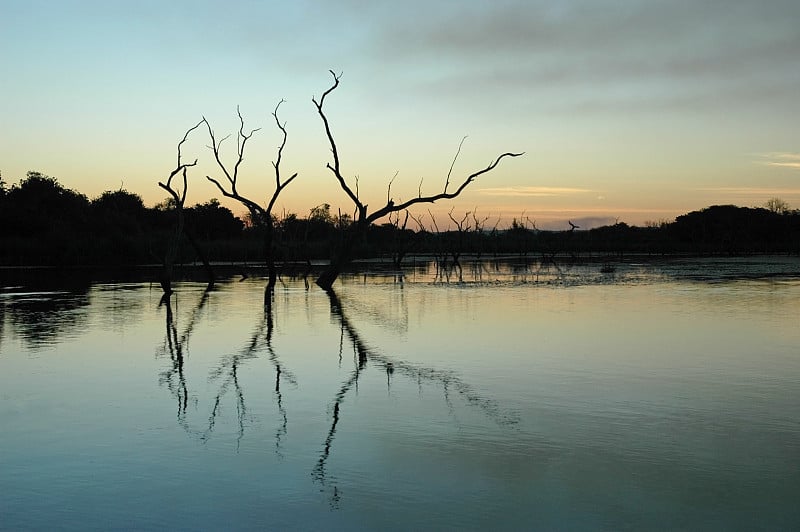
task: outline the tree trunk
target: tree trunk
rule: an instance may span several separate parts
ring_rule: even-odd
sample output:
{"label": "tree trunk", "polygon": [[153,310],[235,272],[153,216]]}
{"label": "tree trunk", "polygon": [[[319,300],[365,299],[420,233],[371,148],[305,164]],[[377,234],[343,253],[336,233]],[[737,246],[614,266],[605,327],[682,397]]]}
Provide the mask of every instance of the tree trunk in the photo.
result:
{"label": "tree trunk", "polygon": [[331,290],[334,283],[341,272],[342,265],[337,261],[332,261],[330,265],[320,274],[316,281],[316,284],[326,291]]}
{"label": "tree trunk", "polygon": [[276,286],[277,280],[277,270],[275,264],[274,256],[273,233],[273,228],[271,223],[268,219],[265,226],[264,241],[264,245],[266,264],[268,272],[268,282],[267,286],[268,290],[272,290]]}
{"label": "tree trunk", "polygon": [[320,274],[315,283],[326,291],[330,290],[345,266],[351,262],[353,249],[358,236],[364,233],[369,226],[368,223],[359,221],[351,225],[345,232],[341,248],[335,254],[327,268]]}
{"label": "tree trunk", "polygon": [[187,239],[204,266],[208,279],[208,288],[212,288],[215,283],[215,275],[213,269],[208,260],[207,256],[200,246],[192,233],[184,227],[184,233]]}
{"label": "tree trunk", "polygon": [[160,280],[160,284],[165,295],[170,295],[173,291],[171,287],[171,283],[173,275],[174,263],[180,243],[180,238],[184,231],[184,214],[181,206],[176,206],[176,226],[175,231],[166,251]]}

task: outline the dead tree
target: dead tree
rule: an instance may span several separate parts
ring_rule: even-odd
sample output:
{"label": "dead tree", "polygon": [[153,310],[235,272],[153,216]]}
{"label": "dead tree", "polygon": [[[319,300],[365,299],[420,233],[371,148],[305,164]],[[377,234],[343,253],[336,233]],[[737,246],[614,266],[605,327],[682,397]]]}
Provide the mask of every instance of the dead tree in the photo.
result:
{"label": "dead tree", "polygon": [[439,200],[452,199],[460,195],[463,190],[478,177],[493,170],[504,157],[517,157],[523,154],[507,152],[502,154],[485,168],[474,172],[467,176],[453,192],[448,192],[452,171],[464,141],[462,140],[447,176],[442,192],[431,195],[423,196],[420,189],[417,197],[396,204],[391,196],[391,182],[387,194],[386,204],[370,213],[367,205],[359,198],[357,185],[354,191],[342,175],[339,153],[328,119],[323,110],[325,100],[339,85],[340,76],[330,70],[334,82],[322,95],[319,100],[311,98],[323,123],[331,149],[333,161],[327,163],[326,167],[333,173],[341,188],[354,204],[356,216],[345,236],[341,248],[332,259],[328,267],[320,275],[316,282],[323,289],[330,289],[338,277],[343,267],[351,261],[353,248],[357,237],[364,234],[372,223],[392,213],[404,210],[419,203],[433,203]]}
{"label": "dead tree", "polygon": [[455,226],[455,230],[448,230],[447,234],[448,236],[448,250],[452,260],[454,268],[458,269],[459,281],[463,281],[463,269],[460,262],[461,254],[467,251],[470,228],[468,218],[471,213],[467,211],[463,217],[459,220],[453,216],[454,207],[448,212],[448,216]]}
{"label": "dead tree", "polygon": [[396,270],[400,271],[405,256],[409,253],[411,246],[411,239],[407,232],[407,225],[410,215],[409,211],[406,210],[402,220],[399,212],[391,213],[388,215],[389,224],[392,229],[392,247],[391,251],[393,264]]}
{"label": "dead tree", "polygon": [[489,215],[479,219],[477,212],[477,206],[471,213],[474,225],[473,229],[476,239],[476,246],[474,250],[477,259],[480,260],[483,253],[485,237],[486,237],[485,228],[485,224],[489,219]]}
{"label": "dead tree", "polygon": [[240,127],[237,136],[237,159],[231,171],[221,159],[220,150],[222,144],[229,136],[217,140],[210,124],[204,116],[201,123],[205,123],[211,142],[210,146],[218,166],[224,175],[227,185],[225,186],[218,180],[210,176],[206,176],[209,181],[215,184],[219,191],[226,197],[236,200],[247,208],[253,221],[261,226],[264,231],[264,248],[268,273],[268,290],[274,288],[277,278],[277,273],[275,263],[275,244],[274,240],[275,224],[272,212],[276,202],[282,191],[297,177],[297,173],[292,174],[288,179],[282,180],[280,168],[283,151],[287,141],[287,131],[284,123],[280,122],[277,113],[280,106],[285,100],[280,100],[272,114],[278,128],[282,134],[281,144],[277,149],[276,159],[272,163],[275,175],[275,189],[265,207],[255,201],[240,194],[237,188],[240,166],[244,160],[245,147],[248,141],[259,128],[253,129],[249,133],[245,132],[244,120],[238,107],[237,112],[240,123]]}
{"label": "dead tree", "polygon": [[[450,272],[448,264],[448,242],[445,235],[440,229],[435,217],[429,209],[428,213],[431,218],[431,224],[434,237],[434,244],[433,251],[435,263],[435,271],[436,279],[447,277],[448,281]],[[421,225],[421,220],[417,222]]]}
{"label": "dead tree", "polygon": [[[182,235],[186,235],[194,249],[205,265],[209,276],[209,286],[214,285],[214,275],[210,265],[198,245],[196,240],[187,233],[185,226],[184,206],[187,192],[188,184],[187,172],[189,167],[197,165],[197,158],[191,163],[183,163],[181,151],[183,144],[187,141],[189,134],[200,126],[204,122],[201,121],[187,131],[177,146],[177,165],[171,172],[165,182],[158,182],[159,187],[167,191],[172,198],[176,217],[175,231],[172,238],[168,244],[164,259],[160,283],[165,296],[169,296],[172,292],[171,284],[173,275],[174,263],[179,248]],[[179,175],[182,182],[182,188],[176,188],[172,180]]]}

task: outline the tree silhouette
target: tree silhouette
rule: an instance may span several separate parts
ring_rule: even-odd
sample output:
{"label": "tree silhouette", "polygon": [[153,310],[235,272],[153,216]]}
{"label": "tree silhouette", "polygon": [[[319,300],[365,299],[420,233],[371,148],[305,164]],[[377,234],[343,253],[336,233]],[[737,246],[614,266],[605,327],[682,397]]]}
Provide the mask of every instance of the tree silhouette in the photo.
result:
{"label": "tree silhouette", "polygon": [[[177,160],[176,167],[170,173],[166,182],[158,182],[158,186],[167,191],[172,199],[172,206],[176,215],[176,222],[173,236],[168,245],[163,262],[163,268],[160,283],[165,296],[169,296],[172,292],[171,282],[173,277],[174,262],[177,254],[182,234],[186,234],[195,250],[201,256],[209,274],[209,285],[213,285],[214,281],[213,271],[202,253],[195,239],[190,236],[185,230],[184,206],[188,187],[188,180],[187,173],[189,168],[197,165],[197,158],[191,163],[183,163],[181,150],[192,131],[198,128],[203,123],[202,121],[187,130],[183,138],[177,145]],[[175,185],[172,181],[179,175],[182,184]]]}
{"label": "tree silhouette", "polygon": [[766,209],[772,212],[780,214],[785,214],[791,211],[791,207],[787,202],[782,199],[777,197],[773,197],[768,200],[764,205]]}
{"label": "tree silhouette", "polygon": [[274,240],[275,224],[272,212],[275,204],[282,191],[298,176],[297,172],[284,180],[281,175],[281,168],[282,156],[287,140],[287,131],[284,124],[278,118],[278,109],[285,100],[281,100],[276,106],[272,114],[278,128],[282,134],[282,141],[277,150],[276,160],[272,163],[275,174],[275,189],[265,207],[253,200],[240,194],[237,188],[240,166],[244,159],[245,147],[248,141],[259,128],[253,129],[249,133],[245,132],[244,120],[238,107],[237,112],[240,123],[240,127],[237,133],[237,158],[232,170],[223,163],[220,153],[221,144],[230,136],[217,140],[210,124],[204,116],[202,123],[206,125],[211,142],[211,148],[218,166],[224,175],[227,185],[223,185],[219,180],[207,175],[208,180],[215,184],[222,194],[239,202],[248,209],[252,221],[264,229],[264,248],[268,272],[268,289],[274,288],[277,278],[275,262],[275,244]]}
{"label": "tree silhouette", "polygon": [[418,196],[404,202],[396,203],[391,195],[391,181],[388,186],[386,204],[370,213],[367,204],[363,203],[359,197],[357,183],[355,189],[350,186],[342,175],[339,152],[331,130],[330,123],[323,109],[326,98],[338,87],[341,76],[330,70],[334,82],[322,95],[319,100],[312,98],[324,126],[331,150],[333,161],[325,165],[332,172],[340,187],[354,204],[356,215],[354,221],[347,230],[341,247],[332,259],[330,265],[321,273],[316,282],[323,289],[330,289],[344,267],[352,258],[352,253],[357,237],[364,234],[372,223],[383,218],[392,213],[402,211],[414,205],[422,203],[433,203],[440,200],[456,198],[470,184],[478,177],[493,170],[504,157],[517,157],[524,154],[508,152],[502,154],[486,167],[467,176],[454,191],[448,192],[452,171],[466,136],[461,142],[449,170],[442,192],[436,194],[423,196],[420,188]]}

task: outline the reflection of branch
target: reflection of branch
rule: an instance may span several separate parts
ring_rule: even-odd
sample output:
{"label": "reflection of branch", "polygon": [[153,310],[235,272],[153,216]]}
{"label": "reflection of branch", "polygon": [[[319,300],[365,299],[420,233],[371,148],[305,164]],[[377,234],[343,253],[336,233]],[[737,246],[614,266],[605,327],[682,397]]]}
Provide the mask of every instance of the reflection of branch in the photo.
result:
{"label": "reflection of branch", "polygon": [[326,462],[329,457],[332,443],[334,439],[338,423],[340,419],[340,407],[347,393],[353,385],[357,385],[360,374],[365,364],[365,360],[364,363],[356,366],[348,380],[344,382],[342,386],[335,396],[332,412],[332,421],[330,429],[324,443],[323,450],[312,475],[315,479],[324,485],[326,476],[325,467]]}
{"label": "reflection of branch", "polygon": [[222,379],[216,394],[204,429],[196,430],[191,428],[186,418],[188,398],[188,389],[184,373],[184,363],[188,350],[189,341],[200,316],[209,298],[209,290],[205,290],[193,311],[182,334],[178,332],[177,321],[169,298],[162,298],[161,303],[166,309],[166,334],[164,342],[158,351],[165,357],[168,353],[173,366],[160,374],[159,384],[166,385],[178,403],[178,422],[187,433],[197,437],[204,442],[210,438],[222,409],[223,398],[233,388],[235,397],[238,429],[237,438],[237,450],[244,435],[248,416],[248,412],[244,390],[239,379],[239,367],[247,360],[258,357],[258,353],[263,350],[267,351],[269,360],[276,370],[275,391],[279,414],[281,420],[275,436],[276,444],[276,453],[280,454],[281,439],[287,433],[288,417],[283,402],[280,384],[282,380],[296,386],[297,381],[294,375],[282,365],[272,345],[272,340],[275,326],[272,309],[272,296],[265,298],[264,313],[248,342],[240,352],[224,357],[216,368],[210,373],[209,380],[213,381]]}
{"label": "reflection of branch", "polygon": [[274,331],[274,319],[272,307],[274,292],[269,289],[269,293],[265,295],[266,339],[266,346],[269,356],[268,358],[275,368],[276,372],[275,385],[275,391],[276,401],[281,419],[281,423],[276,431],[275,438],[275,447],[276,453],[280,455],[280,450],[282,437],[287,433],[288,418],[286,410],[283,404],[283,397],[280,388],[281,379],[282,377],[295,386],[297,385],[296,379],[292,373],[284,369],[277,356],[272,344],[272,338]]}
{"label": "reflection of branch", "polygon": [[160,304],[164,305],[166,309],[165,319],[166,325],[166,334],[165,341],[160,350],[162,355],[168,352],[173,366],[160,374],[159,383],[166,386],[178,401],[178,421],[184,425],[188,396],[188,392],[184,372],[184,360],[188,342],[198,318],[208,300],[209,291],[205,290],[202,295],[191,315],[188,323],[182,335],[178,336],[177,324],[174,315],[169,297],[162,298]]}
{"label": "reflection of branch", "polygon": [[281,423],[276,432],[276,452],[279,452],[282,437],[287,431],[288,418],[283,402],[279,383],[282,379],[296,386],[297,382],[295,376],[283,367],[272,345],[272,338],[274,330],[274,321],[272,309],[272,296],[265,298],[264,313],[245,348],[238,353],[225,357],[217,368],[211,372],[209,379],[214,380],[218,379],[223,375],[227,375],[220,386],[214,401],[214,406],[209,417],[207,429],[200,436],[201,440],[206,441],[213,431],[219,411],[220,402],[232,385],[236,396],[238,430],[237,447],[244,435],[247,413],[247,408],[244,393],[238,378],[238,371],[241,364],[248,360],[258,357],[258,352],[264,349],[268,352],[268,358],[275,368],[276,372],[276,379],[275,390],[279,413],[281,417]]}
{"label": "reflection of branch", "polygon": [[[331,312],[338,320],[343,330],[352,344],[357,358],[356,367],[334,397],[333,404],[331,426],[323,445],[323,449],[312,475],[314,479],[324,485],[326,480],[326,463],[330,455],[337,428],[341,415],[341,406],[347,393],[353,386],[357,387],[359,378],[369,359],[375,362],[384,369],[387,375],[387,387],[390,386],[391,376],[397,372],[417,381],[421,391],[422,380],[435,382],[442,386],[445,400],[452,415],[455,415],[449,392],[451,388],[457,391],[464,399],[468,405],[480,408],[489,417],[501,425],[512,425],[517,423],[517,417],[512,413],[502,411],[495,401],[481,396],[452,372],[444,371],[399,361],[370,349],[364,342],[345,314],[339,299],[333,290],[326,291],[330,301]],[[339,502],[339,494],[337,487],[333,485],[334,491],[332,505]]]}
{"label": "reflection of branch", "polygon": [[446,371],[413,364],[395,359],[368,348],[362,341],[358,332],[352,325],[344,313],[338,296],[331,289],[328,293],[331,302],[331,310],[341,322],[351,340],[355,344],[366,361],[367,358],[379,363],[387,371],[400,373],[407,376],[413,380],[423,380],[432,381],[455,390],[472,406],[479,407],[489,417],[501,425],[512,425],[517,423],[517,416],[510,412],[504,412],[494,400],[479,395],[472,387],[451,371]]}
{"label": "reflection of branch", "polygon": [[358,389],[358,380],[362,371],[366,366],[368,350],[359,338],[353,336],[348,330],[337,297],[333,291],[329,289],[328,294],[331,300],[331,312],[338,317],[341,325],[341,334],[339,350],[339,364],[341,364],[344,336],[346,332],[354,347],[354,354],[357,358],[355,368],[348,379],[342,385],[340,389],[334,397],[331,427],[325,440],[322,452],[313,473],[313,478],[323,484],[325,483],[325,465],[330,453],[340,416],[340,407],[348,391],[354,386]]}

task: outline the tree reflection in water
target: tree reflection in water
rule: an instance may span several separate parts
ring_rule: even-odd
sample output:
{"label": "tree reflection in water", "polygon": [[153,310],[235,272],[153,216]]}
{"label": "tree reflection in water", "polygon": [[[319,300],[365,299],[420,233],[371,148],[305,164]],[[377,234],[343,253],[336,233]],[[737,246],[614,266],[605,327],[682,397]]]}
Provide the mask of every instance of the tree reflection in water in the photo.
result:
{"label": "tree reflection in water", "polygon": [[[494,400],[482,396],[454,373],[397,360],[368,347],[345,313],[341,301],[335,292],[331,289],[326,291],[330,302],[331,313],[341,326],[342,338],[346,336],[353,346],[355,358],[355,368],[335,395],[332,404],[331,425],[323,444],[323,448],[312,474],[313,479],[322,485],[331,487],[330,502],[332,508],[338,508],[341,495],[335,483],[328,482],[326,465],[331,453],[342,411],[342,405],[346,396],[351,389],[358,389],[358,381],[370,361],[387,373],[387,389],[391,384],[391,378],[396,373],[403,375],[418,383],[421,388],[423,381],[431,382],[441,387],[445,403],[453,416],[455,409],[450,398],[450,389],[455,390],[465,401],[467,405],[480,409],[488,417],[501,426],[512,426],[518,422],[518,416],[513,412],[503,410]],[[340,345],[339,356],[341,361],[343,341]]]}
{"label": "tree reflection in water", "polygon": [[261,352],[266,351],[268,359],[273,366],[276,373],[274,390],[280,421],[275,433],[275,452],[280,455],[282,439],[287,433],[288,419],[281,390],[281,380],[297,386],[296,377],[282,365],[272,345],[275,323],[273,309],[274,295],[270,289],[265,295],[264,312],[245,346],[237,353],[224,356],[216,368],[211,371],[208,380],[219,382],[207,422],[202,430],[193,429],[186,418],[186,409],[189,398],[184,369],[184,363],[187,353],[189,340],[197,322],[209,298],[210,289],[206,289],[193,310],[182,334],[178,335],[177,321],[171,306],[169,297],[162,298],[161,305],[165,306],[166,330],[166,338],[160,350],[162,354],[168,354],[172,362],[172,366],[161,374],[159,383],[166,386],[177,400],[178,408],[178,422],[188,433],[197,437],[204,442],[208,440],[213,432],[220,412],[223,398],[232,389],[236,404],[238,429],[237,436],[237,451],[244,435],[249,416],[244,391],[239,379],[239,369],[246,361],[257,358]]}
{"label": "tree reflection in water", "polygon": [[54,345],[66,338],[76,336],[85,331],[89,313],[89,285],[74,287],[68,290],[35,289],[31,290],[13,286],[11,293],[3,294],[3,309],[8,312],[11,329],[17,331],[24,343],[31,348],[37,348]]}
{"label": "tree reflection in water", "polygon": [[5,326],[5,316],[6,298],[0,298],[0,354],[4,353],[3,352],[2,346],[5,336],[4,332]]}
{"label": "tree reflection in water", "polygon": [[162,372],[159,378],[159,384],[166,386],[177,400],[178,408],[177,416],[180,424],[189,431],[186,419],[186,411],[188,400],[188,392],[184,370],[185,349],[188,349],[188,342],[198,320],[209,298],[210,289],[206,289],[202,294],[191,314],[182,334],[178,334],[177,322],[172,307],[170,295],[162,296],[159,306],[165,307],[165,323],[166,327],[165,340],[158,350],[157,355],[168,355],[172,363],[172,367]]}
{"label": "tree reflection in water", "polygon": [[[268,291],[264,300],[264,311],[241,351],[223,356],[209,375],[209,382],[216,384],[207,421],[198,429],[193,427],[187,419],[187,407],[190,399],[185,370],[189,342],[209,300],[210,292],[205,290],[188,316],[185,328],[180,333],[177,319],[169,298],[164,299],[166,333],[159,353],[170,358],[171,366],[160,375],[159,383],[169,389],[178,406],[177,422],[189,434],[204,442],[209,440],[221,415],[223,400],[229,394],[233,395],[236,406],[237,451],[251,420],[244,388],[240,379],[240,371],[247,361],[266,355],[275,372],[273,391],[278,412],[278,425],[274,434],[276,456],[282,457],[282,444],[287,433],[288,416],[281,387],[287,383],[297,387],[297,378],[282,363],[273,345],[276,328],[274,309],[274,293]],[[340,328],[338,363],[341,368],[348,342],[353,350],[353,368],[334,396],[329,408],[330,424],[322,445],[322,449],[312,470],[312,479],[322,485],[328,493],[331,508],[338,508],[342,491],[328,475],[327,463],[333,451],[336,436],[343,414],[345,399],[354,389],[357,394],[359,381],[369,364],[385,373],[387,390],[391,391],[392,381],[398,375],[406,377],[419,386],[420,392],[425,383],[430,383],[440,390],[448,411],[455,420],[457,411],[451,397],[456,393],[468,407],[478,409],[489,419],[502,426],[514,425],[517,421],[516,414],[503,409],[492,399],[483,396],[452,371],[442,370],[393,358],[368,346],[345,312],[342,302],[334,291],[326,291],[329,301],[330,313]],[[375,312],[365,307],[370,316],[376,316]]]}

